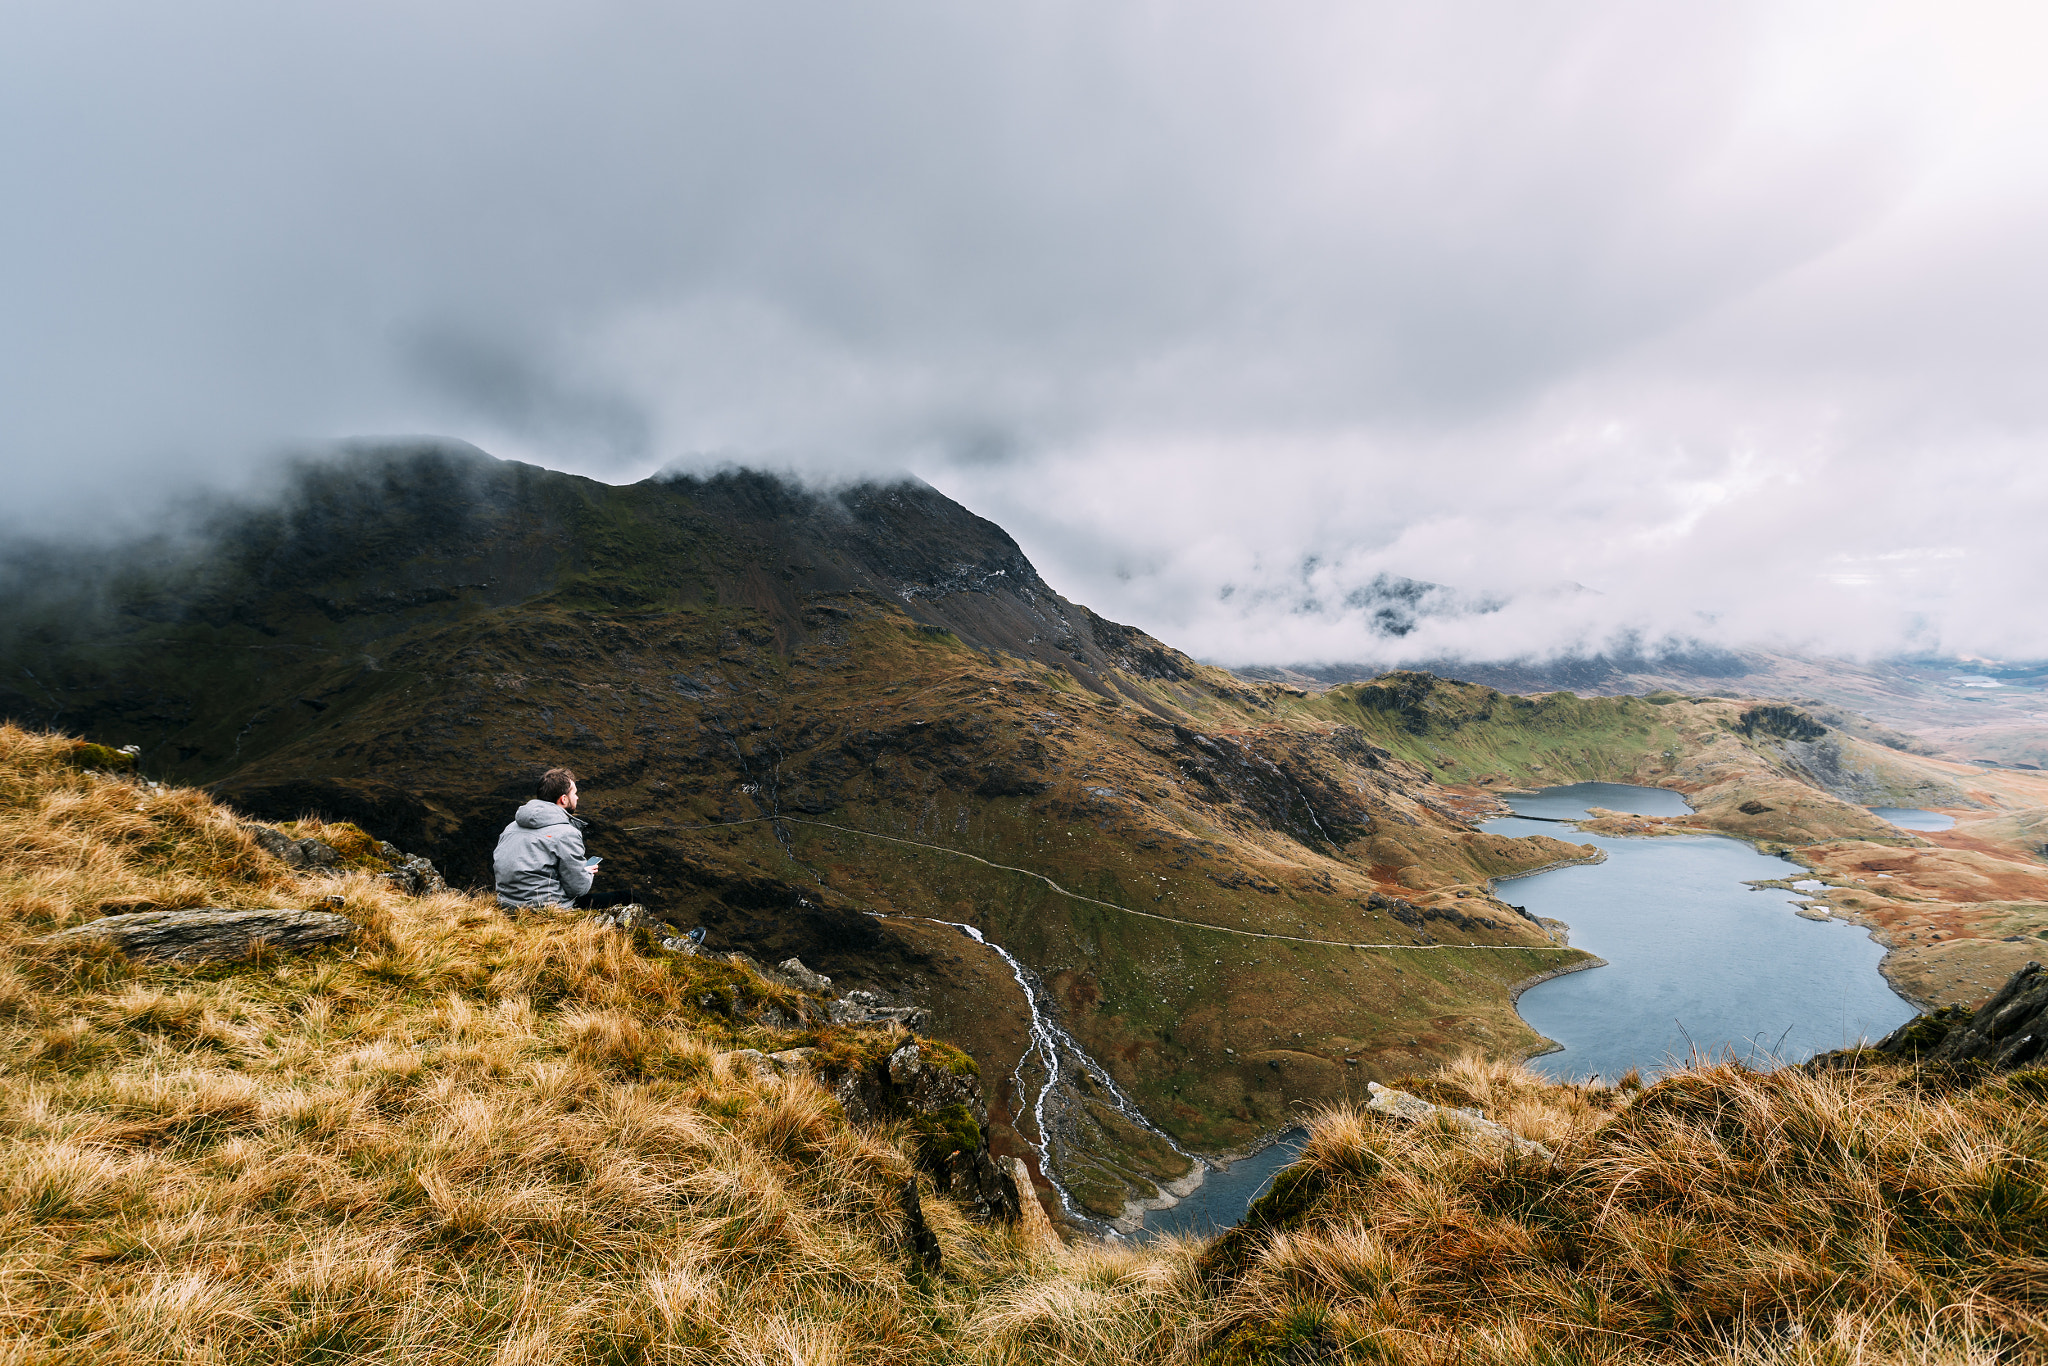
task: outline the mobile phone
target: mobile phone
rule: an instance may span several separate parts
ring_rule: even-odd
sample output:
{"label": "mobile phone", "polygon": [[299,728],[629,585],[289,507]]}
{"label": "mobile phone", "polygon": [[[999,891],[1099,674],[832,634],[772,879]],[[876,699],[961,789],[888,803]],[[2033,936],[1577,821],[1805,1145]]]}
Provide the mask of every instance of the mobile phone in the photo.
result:
{"label": "mobile phone", "polygon": [[594,857],[587,860],[586,865],[586,869],[594,870],[604,861],[602,857]]}

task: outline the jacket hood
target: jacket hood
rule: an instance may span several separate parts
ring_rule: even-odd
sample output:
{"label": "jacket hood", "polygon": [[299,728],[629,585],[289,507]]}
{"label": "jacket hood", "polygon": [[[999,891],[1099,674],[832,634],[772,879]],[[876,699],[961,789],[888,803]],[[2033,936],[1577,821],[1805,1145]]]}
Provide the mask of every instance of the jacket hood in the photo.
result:
{"label": "jacket hood", "polygon": [[570,823],[571,818],[568,812],[559,805],[536,798],[526,802],[516,811],[515,820],[519,826],[529,829],[536,829],[548,826]]}

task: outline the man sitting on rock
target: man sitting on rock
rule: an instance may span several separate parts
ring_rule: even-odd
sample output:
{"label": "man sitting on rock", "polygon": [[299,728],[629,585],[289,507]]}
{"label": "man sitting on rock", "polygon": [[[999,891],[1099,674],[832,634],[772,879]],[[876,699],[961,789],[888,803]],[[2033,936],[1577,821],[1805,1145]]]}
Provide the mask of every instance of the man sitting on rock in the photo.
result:
{"label": "man sitting on rock", "polygon": [[591,892],[596,864],[585,853],[581,823],[572,814],[578,803],[577,781],[572,771],[560,767],[548,769],[540,779],[537,797],[524,803],[501,834],[493,857],[498,904],[509,910],[552,904],[567,907]]}

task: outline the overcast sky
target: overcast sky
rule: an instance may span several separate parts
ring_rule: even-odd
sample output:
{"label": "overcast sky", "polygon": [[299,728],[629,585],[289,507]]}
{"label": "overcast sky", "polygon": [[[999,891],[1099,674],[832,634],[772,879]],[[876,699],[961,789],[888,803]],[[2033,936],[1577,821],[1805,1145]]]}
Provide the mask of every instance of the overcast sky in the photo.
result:
{"label": "overcast sky", "polygon": [[149,511],[175,490],[239,483],[290,447],[361,433],[448,433],[504,455],[623,482],[671,464],[755,463],[831,476],[911,470],[1009,529],[1062,592],[1203,656],[1236,663],[1393,657],[1351,599],[1380,573],[1430,580],[1501,611],[1430,618],[1399,650],[1492,657],[1600,644],[1616,633],[1855,652],[1912,649],[2048,657],[2048,459],[2048,10],[2032,3],[1319,3],[605,3],[52,3],[9,3],[0,22],[0,503],[16,531]]}

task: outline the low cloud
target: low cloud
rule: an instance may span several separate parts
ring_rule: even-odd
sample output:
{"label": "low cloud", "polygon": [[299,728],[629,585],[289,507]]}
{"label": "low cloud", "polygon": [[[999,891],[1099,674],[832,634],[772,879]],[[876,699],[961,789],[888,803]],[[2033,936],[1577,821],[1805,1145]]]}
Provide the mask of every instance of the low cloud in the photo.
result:
{"label": "low cloud", "polygon": [[[1003,12],[921,4],[245,5],[71,7],[14,17],[0,67],[0,169],[19,208],[0,223],[0,437],[15,532],[153,519],[175,494],[260,479],[282,450],[373,432],[445,432],[501,454],[614,480],[739,460],[840,478],[913,470],[1014,532],[1062,591],[1205,656],[1239,663],[1545,653],[1626,640],[2048,656],[2038,528],[2048,276],[2035,261],[2047,214],[2042,19],[2028,6],[1547,4],[1039,5]],[[1401,635],[1376,615],[1374,583],[1441,584]]]}

